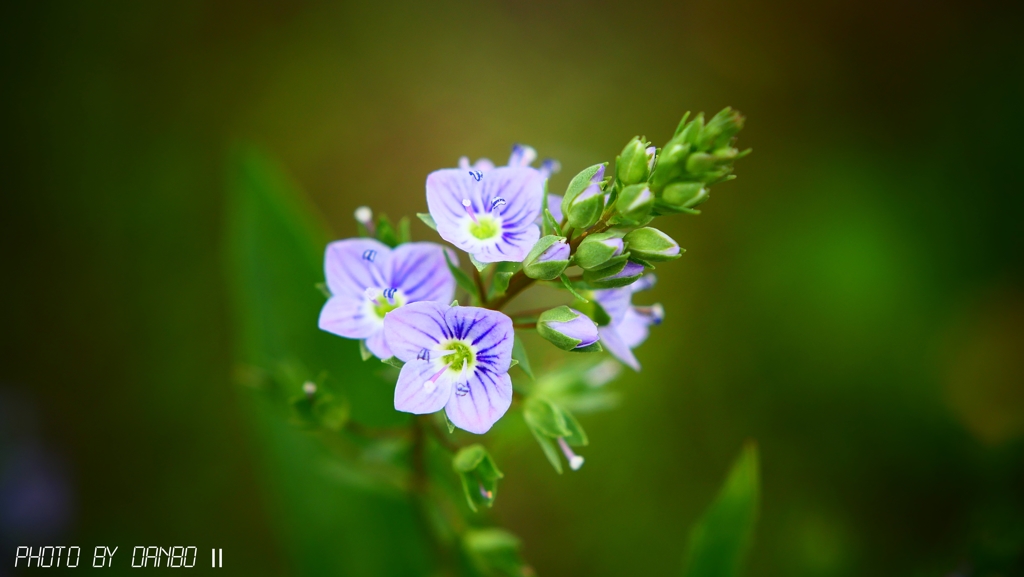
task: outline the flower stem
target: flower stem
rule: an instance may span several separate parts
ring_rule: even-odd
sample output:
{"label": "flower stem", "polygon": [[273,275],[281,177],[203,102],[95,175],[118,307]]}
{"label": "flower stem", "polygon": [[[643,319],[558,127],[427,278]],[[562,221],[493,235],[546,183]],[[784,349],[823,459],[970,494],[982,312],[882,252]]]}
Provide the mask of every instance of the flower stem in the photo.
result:
{"label": "flower stem", "polygon": [[486,292],[483,281],[482,277],[479,270],[474,266],[472,266],[473,276],[474,280],[477,290],[479,302],[484,303],[486,300]]}

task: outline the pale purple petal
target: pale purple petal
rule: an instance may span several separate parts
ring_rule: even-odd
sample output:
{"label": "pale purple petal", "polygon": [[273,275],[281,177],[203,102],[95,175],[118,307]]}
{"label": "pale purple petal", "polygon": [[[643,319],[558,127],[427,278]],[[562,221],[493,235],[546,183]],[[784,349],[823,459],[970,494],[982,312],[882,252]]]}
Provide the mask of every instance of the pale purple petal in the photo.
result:
{"label": "pale purple petal", "polygon": [[618,288],[597,290],[594,291],[594,298],[611,318],[610,324],[613,326],[621,322],[631,305],[632,290],[630,290],[630,286]]}
{"label": "pale purple petal", "polygon": [[367,348],[374,356],[383,360],[394,356],[386,340],[384,331],[381,326],[370,336],[366,339],[365,344]]}
{"label": "pale purple petal", "polygon": [[642,265],[629,261],[620,272],[608,278],[611,279],[618,279],[636,276],[642,273],[644,269],[643,265]]}
{"label": "pale purple petal", "polygon": [[325,252],[325,275],[328,288],[332,295],[343,295],[363,300],[366,288],[388,288],[387,280],[388,262],[392,250],[377,240],[366,238],[351,238],[330,243]]}
{"label": "pale purple petal", "polygon": [[318,325],[320,329],[346,338],[359,339],[365,339],[381,330],[381,321],[376,316],[364,296],[354,298],[344,294],[330,297],[323,307],[320,314]]}
{"label": "pale purple petal", "polygon": [[561,223],[563,219],[563,215],[561,209],[562,196],[554,194],[547,194],[547,208],[557,223]]}
{"label": "pale purple petal", "polygon": [[561,169],[560,163],[556,160],[548,158],[543,161],[539,169],[538,169],[545,178],[549,178],[552,174],[557,174]]}
{"label": "pale purple petal", "polygon": [[622,322],[616,326],[616,330],[625,344],[631,348],[635,348],[644,342],[649,334],[649,326],[661,324],[664,314],[663,309],[659,303],[648,307],[631,307],[627,312]]}
{"label": "pale purple petal", "polygon": [[456,253],[437,244],[427,242],[404,243],[394,249],[390,259],[391,271],[390,278],[392,287],[398,287],[410,302],[421,301],[439,301],[447,303],[453,299],[455,291],[455,280],[446,263],[444,251],[447,250],[453,265],[459,265]]}
{"label": "pale purple petal", "polygon": [[418,360],[413,360],[402,367],[395,390],[394,405],[396,410],[416,414],[426,414],[433,413],[443,408],[448,402],[451,395],[452,381],[452,376],[458,373],[446,370],[443,366],[439,367],[437,362]]}
{"label": "pale purple petal", "polygon": [[402,361],[409,362],[415,359],[423,350],[436,351],[439,344],[451,338],[451,334],[445,322],[445,311],[451,308],[448,304],[422,301],[405,305],[390,312],[384,317],[384,334],[387,344],[394,355]]}
{"label": "pale purple petal", "polygon": [[477,365],[495,374],[506,373],[511,362],[511,354],[514,338],[514,333],[511,319],[501,312],[475,307],[463,307],[450,307],[445,313],[445,323],[450,330],[453,338],[467,341],[475,351]]}
{"label": "pale purple petal", "polygon": [[567,261],[570,256],[570,248],[568,244],[565,240],[561,240],[554,243],[537,257],[536,262],[561,261]]}
{"label": "pale purple petal", "polygon": [[486,366],[479,366],[467,377],[456,378],[451,391],[451,395],[445,407],[448,418],[456,427],[475,434],[482,434],[487,432],[495,422],[503,416],[510,406],[512,398],[512,384],[508,373],[495,373],[488,370]]}
{"label": "pale purple petal", "polygon": [[657,279],[655,273],[647,273],[642,276],[636,281],[630,285],[628,287],[632,293],[648,290],[655,286]]}
{"label": "pale purple petal", "polygon": [[527,145],[515,144],[513,147],[508,163],[508,167],[529,167],[537,157],[536,150]]}
{"label": "pale purple petal", "polygon": [[640,371],[640,365],[632,351],[624,342],[613,326],[607,326],[603,327],[599,327],[600,341],[603,348],[623,363],[632,368],[636,371]]}

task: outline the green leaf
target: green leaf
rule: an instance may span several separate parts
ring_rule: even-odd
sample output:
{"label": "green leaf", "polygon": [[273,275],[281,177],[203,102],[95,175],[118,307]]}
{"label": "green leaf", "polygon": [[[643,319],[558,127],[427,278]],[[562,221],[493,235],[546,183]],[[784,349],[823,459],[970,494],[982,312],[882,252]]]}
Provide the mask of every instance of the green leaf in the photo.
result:
{"label": "green leaf", "polygon": [[587,304],[589,300],[582,296],[573,286],[567,275],[563,274],[560,277],[560,278],[564,287],[577,299]]}
{"label": "green leaf", "polygon": [[368,349],[366,345],[365,340],[361,339],[359,341],[359,345],[361,357],[363,361],[367,361],[374,356],[372,352]]}
{"label": "green leaf", "polygon": [[537,441],[546,457],[558,474],[562,474],[563,472],[560,454],[558,450],[550,438],[539,432],[532,427],[530,427],[531,432]]}
{"label": "green leaf", "polygon": [[757,446],[749,441],[734,463],[727,479],[715,500],[695,526],[691,529],[683,571],[683,577],[736,577],[750,545],[759,506],[759,471]]}
{"label": "green leaf", "polygon": [[511,359],[509,367],[509,370],[511,370],[511,368],[518,365],[519,363],[519,361],[513,358],[514,359]]}
{"label": "green leaf", "polygon": [[463,546],[474,567],[480,574],[507,577],[522,577],[533,573],[531,569],[525,565],[519,553],[519,540],[512,534],[498,528],[468,529],[463,537]]}
{"label": "green leaf", "polygon": [[454,432],[455,428],[454,424],[452,423],[448,417],[446,412],[442,411],[441,411],[444,417],[444,418],[449,434],[451,434]]}
{"label": "green leaf", "polygon": [[518,361],[520,369],[533,381],[535,378],[526,349],[521,339],[517,336],[516,336],[513,343],[512,356],[513,360]]}
{"label": "green leaf", "polygon": [[[309,288],[322,280],[324,247],[331,238],[315,210],[284,172],[262,152],[250,146],[234,146],[227,159],[224,241],[223,254],[234,362],[270,375],[282,360],[294,357],[315,374],[325,369],[344,378],[331,380],[335,399],[344,398],[351,408],[350,420],[370,427],[393,427],[408,422],[409,417],[393,410],[394,387],[380,378],[377,363],[354,363],[360,356],[358,342],[317,330],[316,319],[325,299]],[[366,474],[349,460],[332,459],[331,469],[321,466],[325,453],[323,440],[293,427],[282,415],[281,406],[271,405],[267,396],[243,388],[239,397],[246,431],[257,447],[256,481],[267,488],[267,505],[278,513],[283,560],[298,575],[413,575],[430,573],[432,565],[429,542],[417,523],[414,505],[400,494],[389,493],[381,482],[365,482]],[[342,406],[326,408],[320,417],[332,426],[340,422]],[[324,555],[332,547],[344,548],[346,555]],[[324,511],[345,511],[355,517],[325,515]],[[409,554],[392,555],[395,549]],[[336,471],[346,472],[342,480]]]}
{"label": "green leaf", "polygon": [[524,402],[524,418],[532,430],[551,438],[566,437],[572,434],[566,423],[564,413],[546,400],[532,395]]}
{"label": "green leaf", "polygon": [[392,357],[382,360],[381,362],[400,369],[404,366],[405,362],[400,360],[396,357],[392,356]]}
{"label": "green leaf", "polygon": [[390,220],[384,213],[378,215],[376,233],[377,239],[381,242],[393,248],[399,244],[399,239],[398,234],[395,229]]}
{"label": "green leaf", "polygon": [[433,218],[429,213],[416,213],[416,216],[430,228],[436,231],[437,227],[436,223]]}
{"label": "green leaf", "polygon": [[315,287],[324,295],[324,297],[329,299],[333,296],[327,286],[325,282],[319,282],[321,283],[316,283]]}
{"label": "green leaf", "polygon": [[585,446],[589,444],[588,438],[585,432],[574,416],[568,411],[560,407],[555,407],[562,413],[566,426],[570,434],[565,437],[565,441],[570,445],[575,446]]}
{"label": "green leaf", "polygon": [[477,287],[473,281],[466,272],[452,263],[448,251],[443,251],[450,271],[454,277],[458,285],[470,295],[473,302],[479,302],[481,297],[477,292]]}

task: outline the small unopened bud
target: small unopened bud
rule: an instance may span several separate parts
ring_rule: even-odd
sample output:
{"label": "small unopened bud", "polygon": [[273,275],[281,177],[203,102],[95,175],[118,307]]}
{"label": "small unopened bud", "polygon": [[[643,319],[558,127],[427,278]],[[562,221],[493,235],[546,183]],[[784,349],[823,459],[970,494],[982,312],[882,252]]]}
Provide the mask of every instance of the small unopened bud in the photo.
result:
{"label": "small unopened bud", "polygon": [[583,240],[578,247],[575,256],[575,264],[586,270],[598,269],[608,265],[608,260],[623,254],[624,242],[616,233],[605,232],[590,235]]}
{"label": "small unopened bud", "polygon": [[596,270],[584,272],[584,281],[596,288],[615,288],[629,285],[636,281],[644,271],[644,266],[633,262],[627,261],[626,262]]}
{"label": "small unopened bud", "polygon": [[744,126],[745,119],[742,114],[730,108],[726,107],[709,120],[702,130],[698,143],[701,149],[714,150],[726,146],[729,142]]}
{"label": "small unopened bud", "polygon": [[543,280],[551,280],[557,278],[565,269],[568,265],[570,253],[570,249],[565,237],[549,235],[540,239],[534,246],[523,262],[523,271],[525,275],[531,278]]}
{"label": "small unopened bud", "polygon": [[558,443],[562,451],[569,463],[570,468],[574,471],[578,470],[584,465],[584,458],[574,453],[563,437],[558,437]]}
{"label": "small unopened bud", "polygon": [[665,188],[662,195],[662,202],[672,208],[692,208],[701,204],[706,201],[709,197],[708,191],[704,184],[699,182],[683,182],[672,184]]}
{"label": "small unopened bud", "polygon": [[680,257],[682,252],[677,242],[665,233],[655,228],[645,227],[630,232],[624,238],[630,250],[631,255],[643,260],[656,262],[661,261],[673,260]]}
{"label": "small unopened bud", "polygon": [[616,204],[616,210],[619,221],[628,224],[643,224],[649,216],[654,205],[654,195],[646,185],[637,184],[624,188],[619,194]]}
{"label": "small unopened bud", "polygon": [[310,381],[306,381],[302,386],[303,392],[308,398],[312,398],[316,394],[317,388],[316,384]]}
{"label": "small unopened bud", "polygon": [[604,209],[605,197],[599,183],[593,183],[586,188],[569,203],[567,217],[570,226],[577,229],[586,229],[592,226],[599,220]]}
{"label": "small unopened bud", "polygon": [[684,140],[683,135],[679,135],[668,142],[662,150],[649,182],[652,190],[659,191],[684,173],[686,160],[692,146]]}
{"label": "small unopened bud", "polygon": [[616,165],[616,176],[620,182],[626,185],[640,184],[646,181],[650,173],[651,158],[648,157],[647,147],[651,144],[635,136],[625,147],[618,158]]}
{"label": "small unopened bud", "polygon": [[598,327],[590,318],[578,311],[565,305],[543,312],[538,319],[537,328],[539,334],[563,350],[575,350],[584,349],[593,345],[599,340]]}

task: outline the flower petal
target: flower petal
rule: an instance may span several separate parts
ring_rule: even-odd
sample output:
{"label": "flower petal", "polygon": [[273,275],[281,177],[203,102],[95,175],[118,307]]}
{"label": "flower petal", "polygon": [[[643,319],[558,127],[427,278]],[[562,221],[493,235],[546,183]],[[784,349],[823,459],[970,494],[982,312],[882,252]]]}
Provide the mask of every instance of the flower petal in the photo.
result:
{"label": "flower petal", "polygon": [[620,288],[596,290],[594,292],[594,298],[611,318],[610,325],[615,326],[621,322],[631,305],[631,300],[633,292],[630,286]]}
{"label": "flower petal", "polygon": [[452,307],[444,303],[422,301],[405,305],[386,314],[384,320],[384,334],[387,344],[395,356],[406,363],[415,360],[422,350],[435,351],[439,343],[448,340],[452,335],[444,321],[445,311]]}
{"label": "flower petal", "polygon": [[418,360],[413,360],[402,367],[395,389],[394,405],[396,410],[416,414],[426,414],[435,412],[443,408],[448,402],[451,395],[452,381],[451,376],[458,373],[445,370],[442,374],[432,381],[431,380],[439,370],[444,370],[443,366],[439,369],[437,362]]}
{"label": "flower petal", "polygon": [[377,357],[382,360],[387,359],[394,356],[389,346],[388,346],[383,328],[380,328],[367,338],[365,342],[367,349]]}
{"label": "flower petal", "polygon": [[562,195],[548,194],[547,197],[547,208],[557,223],[561,223],[563,219],[563,215],[561,209]]}
{"label": "flower petal", "polygon": [[388,265],[391,249],[377,240],[365,238],[351,238],[330,243],[325,252],[325,274],[328,288],[333,295],[344,295],[363,300],[366,288],[388,288],[387,277]]}
{"label": "flower petal", "polygon": [[477,364],[496,374],[503,374],[507,371],[511,362],[511,353],[514,342],[514,334],[512,321],[508,316],[500,312],[476,307],[465,307],[460,306],[449,308],[445,313],[445,323],[450,329],[453,338],[467,341],[474,350]]}
{"label": "flower petal", "polygon": [[458,264],[457,256],[455,252],[438,244],[426,242],[403,243],[394,249],[390,258],[390,285],[400,289],[410,302],[421,301],[438,301],[449,303],[454,298],[455,288],[455,280],[446,263],[444,251],[448,250],[449,257],[454,265]]}
{"label": "flower petal", "polygon": [[625,345],[632,349],[643,343],[649,335],[649,326],[654,323],[649,317],[639,314],[631,307],[626,313],[622,322],[615,327],[616,331]]}
{"label": "flower petal", "polygon": [[318,324],[320,329],[346,338],[359,339],[365,339],[381,330],[381,323],[369,309],[365,298],[357,299],[343,294],[331,297],[324,305],[321,311]]}
{"label": "flower petal", "polygon": [[632,368],[636,371],[640,371],[640,364],[631,350],[623,341],[616,329],[611,326],[599,327],[600,340],[602,347],[623,363]]}
{"label": "flower petal", "polygon": [[512,398],[512,384],[508,373],[496,374],[481,366],[468,375],[466,380],[456,379],[445,409],[449,419],[454,425],[466,431],[477,434],[482,434],[488,431],[496,421],[504,415],[510,406]]}

